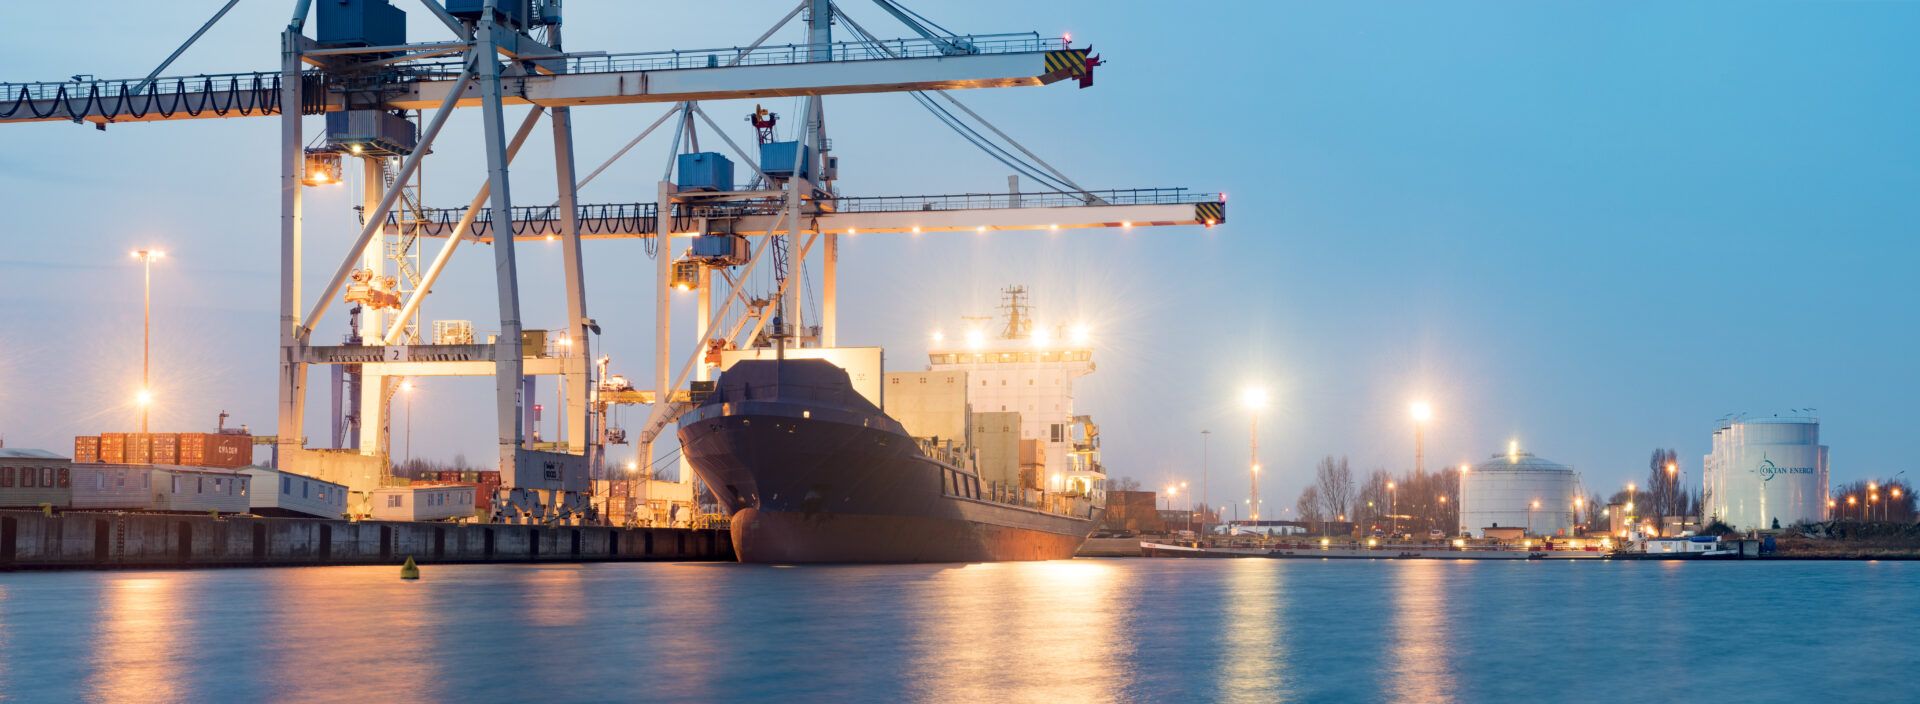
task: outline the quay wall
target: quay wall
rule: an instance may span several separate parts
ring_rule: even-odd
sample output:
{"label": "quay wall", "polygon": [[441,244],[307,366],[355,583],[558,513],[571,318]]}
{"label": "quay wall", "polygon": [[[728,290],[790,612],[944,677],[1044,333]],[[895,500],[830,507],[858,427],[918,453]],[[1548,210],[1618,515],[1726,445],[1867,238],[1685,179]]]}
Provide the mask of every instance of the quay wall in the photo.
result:
{"label": "quay wall", "polygon": [[723,530],[592,526],[426,523],[178,514],[69,512],[0,511],[0,570],[400,564],[410,557],[421,563],[494,562],[498,563],[660,560],[729,561],[735,559],[729,534]]}

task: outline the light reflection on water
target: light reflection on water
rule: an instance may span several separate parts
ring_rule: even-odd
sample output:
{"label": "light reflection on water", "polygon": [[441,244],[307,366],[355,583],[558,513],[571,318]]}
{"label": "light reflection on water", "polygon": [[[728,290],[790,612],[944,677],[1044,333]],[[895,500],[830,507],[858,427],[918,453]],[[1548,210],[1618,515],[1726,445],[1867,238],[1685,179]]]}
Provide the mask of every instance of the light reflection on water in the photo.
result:
{"label": "light reflection on water", "polygon": [[311,647],[266,648],[264,653],[275,676],[268,680],[275,692],[305,692],[318,687],[322,698],[350,701],[384,701],[402,692],[423,702],[445,699],[445,672],[434,657],[412,657],[410,653],[433,652],[445,647],[439,614],[427,588],[394,578],[398,571],[384,566],[271,570],[266,588],[252,594],[208,595],[199,608],[207,612],[231,607],[220,601],[233,598],[256,599],[268,604],[262,615],[269,625],[263,630],[275,639]]}
{"label": "light reflection on water", "polygon": [[123,577],[109,582],[92,621],[97,645],[92,660],[94,676],[86,685],[89,699],[127,701],[145,698],[154,701],[177,701],[184,697],[176,688],[175,673],[189,654],[182,650],[177,642],[195,605],[181,594],[176,582],[163,576]]}
{"label": "light reflection on water", "polygon": [[[0,574],[0,701],[510,701],[827,701],[1030,702],[1195,701],[1610,701],[1642,694],[1651,700],[1826,701],[1842,695],[1869,701],[1908,701],[1920,619],[1920,565],[1903,563],[1445,563],[1416,561],[1124,560],[1008,564],[796,567],[669,563],[519,566],[425,565],[419,582],[400,581],[392,567]],[[1757,666],[1698,666],[1701,646],[1792,653]],[[1608,646],[1610,633],[1632,636],[1635,648]]]}
{"label": "light reflection on water", "polygon": [[1115,628],[1118,596],[1126,591],[1126,576],[1104,561],[1058,561],[1032,564],[980,564],[942,571],[909,591],[907,603],[920,614],[910,646],[913,699],[932,702],[1007,701],[1044,702],[1119,702],[1126,672],[1117,666],[1126,659],[1126,637]]}
{"label": "light reflection on water", "polygon": [[1415,560],[1393,569],[1392,634],[1386,653],[1391,661],[1391,681],[1388,687],[1393,699],[1401,701],[1450,702],[1455,700],[1452,670],[1454,656],[1447,607],[1449,596],[1448,571],[1473,567],[1467,563]]}
{"label": "light reflection on water", "polygon": [[1291,699],[1289,647],[1293,645],[1285,626],[1291,605],[1286,599],[1285,571],[1271,569],[1264,560],[1233,560],[1227,567],[1224,617],[1219,626],[1224,642],[1219,682],[1223,701],[1254,702]]}

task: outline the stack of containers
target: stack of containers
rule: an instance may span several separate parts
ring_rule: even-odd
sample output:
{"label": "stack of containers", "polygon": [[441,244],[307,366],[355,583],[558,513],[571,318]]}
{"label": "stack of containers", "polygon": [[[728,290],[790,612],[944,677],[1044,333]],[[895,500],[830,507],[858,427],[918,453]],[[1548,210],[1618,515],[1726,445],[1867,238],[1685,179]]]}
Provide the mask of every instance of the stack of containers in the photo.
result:
{"label": "stack of containers", "polygon": [[103,433],[100,438],[99,462],[110,464],[120,464],[126,462],[125,448],[127,433]]}
{"label": "stack of containers", "polygon": [[500,472],[496,470],[478,472],[477,488],[475,492],[475,509],[491,511],[492,501],[501,483]]}
{"label": "stack of containers", "polygon": [[96,463],[100,462],[101,437],[97,436],[79,436],[74,439],[73,463]]}
{"label": "stack of containers", "polygon": [[167,433],[168,434],[152,434],[150,444],[150,454],[152,463],[156,464],[175,465],[179,463],[179,435]]}

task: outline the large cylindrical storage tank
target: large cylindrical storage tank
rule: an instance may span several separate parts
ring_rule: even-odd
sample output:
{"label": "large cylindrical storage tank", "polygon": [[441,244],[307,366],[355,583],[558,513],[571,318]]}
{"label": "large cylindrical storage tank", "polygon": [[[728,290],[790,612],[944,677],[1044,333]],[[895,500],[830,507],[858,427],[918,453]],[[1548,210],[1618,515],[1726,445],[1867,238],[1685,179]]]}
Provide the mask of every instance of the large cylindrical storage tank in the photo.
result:
{"label": "large cylindrical storage tank", "polygon": [[1708,520],[1715,518],[1739,530],[1783,528],[1801,521],[1815,522],[1827,519],[1828,477],[1827,448],[1819,444],[1819,421],[1805,418],[1765,418],[1736,421],[1722,425],[1713,435],[1713,451],[1703,459],[1703,508]]}
{"label": "large cylindrical storage tank", "polygon": [[1578,482],[1572,467],[1538,458],[1528,453],[1498,454],[1474,466],[1460,478],[1462,531],[1484,538],[1488,528],[1524,528],[1528,535],[1554,537],[1572,535],[1574,526],[1578,523],[1576,501],[1580,498]]}

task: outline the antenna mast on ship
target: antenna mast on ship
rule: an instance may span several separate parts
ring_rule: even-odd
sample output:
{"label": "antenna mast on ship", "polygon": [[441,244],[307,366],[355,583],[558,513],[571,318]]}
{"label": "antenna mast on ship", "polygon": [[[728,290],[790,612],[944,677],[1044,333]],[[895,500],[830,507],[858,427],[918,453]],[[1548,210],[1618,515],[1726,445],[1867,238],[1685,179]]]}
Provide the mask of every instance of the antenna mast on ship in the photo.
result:
{"label": "antenna mast on ship", "polygon": [[1028,302],[1028,289],[1023,285],[1015,285],[1002,289],[1003,303],[1000,307],[1007,312],[1007,323],[1001,338],[1011,340],[1028,338],[1031,334],[1032,320],[1030,314],[1031,306]]}

